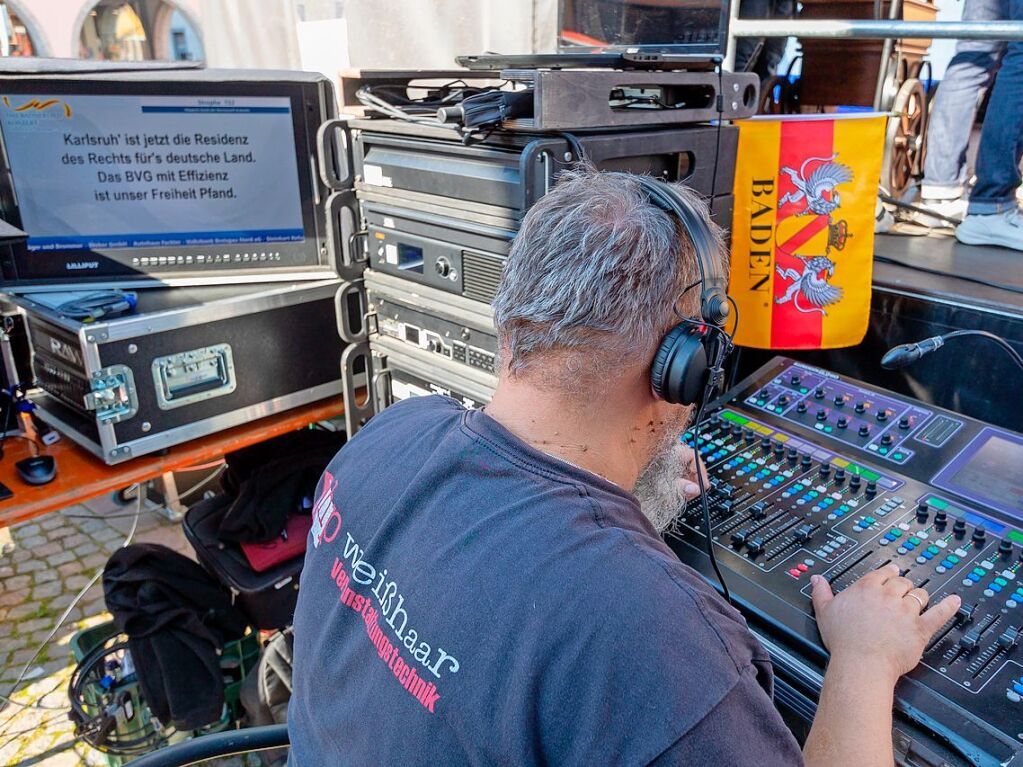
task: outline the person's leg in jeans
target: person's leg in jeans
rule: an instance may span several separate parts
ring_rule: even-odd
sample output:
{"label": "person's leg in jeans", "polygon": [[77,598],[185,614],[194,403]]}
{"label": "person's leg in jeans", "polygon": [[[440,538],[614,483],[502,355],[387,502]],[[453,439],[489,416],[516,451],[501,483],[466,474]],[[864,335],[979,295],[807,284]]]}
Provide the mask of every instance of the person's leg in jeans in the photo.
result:
{"label": "person's leg in jeans", "polygon": [[[977,181],[970,197],[967,219],[956,230],[958,240],[971,244],[993,244],[1023,250],[1023,224],[1017,204],[1016,191],[1022,182],[1019,167],[1023,151],[1023,47],[1023,42],[1015,41],[1009,43],[993,88],[982,131],[976,169]],[[1009,20],[1023,21],[1023,0],[1009,0]]]}
{"label": "person's leg in jeans", "polygon": [[[750,59],[757,51],[758,45],[763,42],[765,47],[768,41],[762,38],[738,38],[736,42],[735,62],[733,68],[735,72],[743,72],[755,66],[756,62],[751,63]],[[771,17],[772,5],[771,0],[741,0],[739,17],[743,19],[766,19]],[[764,54],[761,50],[760,57]]]}
{"label": "person's leg in jeans", "polygon": [[[762,81],[779,73],[778,66],[784,54],[789,38],[766,38],[761,55],[753,70],[759,75]],[[772,0],[769,18],[778,20],[795,18],[795,0]]]}
{"label": "person's leg in jeans", "polygon": [[[955,55],[947,68],[936,95],[929,119],[923,185],[921,191],[923,205],[945,215],[961,218],[967,210],[963,195],[966,170],[966,153],[976,114],[984,92],[994,78],[1006,47],[1005,41],[961,40],[957,45]],[[1007,19],[1009,0],[966,0],[962,19],[972,21],[990,21]],[[941,220],[929,219],[923,223],[939,225]]]}

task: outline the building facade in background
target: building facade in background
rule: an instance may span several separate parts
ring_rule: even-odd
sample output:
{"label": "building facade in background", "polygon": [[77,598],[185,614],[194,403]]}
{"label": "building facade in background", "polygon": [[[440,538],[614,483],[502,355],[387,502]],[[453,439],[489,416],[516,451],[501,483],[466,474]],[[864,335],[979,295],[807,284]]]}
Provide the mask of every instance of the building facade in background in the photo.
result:
{"label": "building facade in background", "polygon": [[197,60],[205,58],[199,22],[199,0],[0,0],[0,54],[7,56],[45,56],[125,61],[164,60]]}

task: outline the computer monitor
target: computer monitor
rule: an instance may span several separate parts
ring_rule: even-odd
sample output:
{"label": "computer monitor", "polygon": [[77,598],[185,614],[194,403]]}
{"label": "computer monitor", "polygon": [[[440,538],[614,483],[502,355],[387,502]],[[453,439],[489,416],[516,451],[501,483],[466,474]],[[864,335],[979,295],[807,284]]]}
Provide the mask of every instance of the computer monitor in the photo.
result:
{"label": "computer monitor", "polygon": [[559,53],[619,53],[625,51],[644,54],[721,56],[726,51],[730,0],[559,0]]}
{"label": "computer monitor", "polygon": [[328,255],[323,201],[327,192],[314,171],[316,128],[334,114],[333,93],[326,79],[318,75],[205,71],[0,77],[0,135],[3,167],[0,173],[0,217],[28,233],[27,241],[0,259],[3,288],[97,283],[125,285],[218,283],[302,278],[321,279],[336,273]]}

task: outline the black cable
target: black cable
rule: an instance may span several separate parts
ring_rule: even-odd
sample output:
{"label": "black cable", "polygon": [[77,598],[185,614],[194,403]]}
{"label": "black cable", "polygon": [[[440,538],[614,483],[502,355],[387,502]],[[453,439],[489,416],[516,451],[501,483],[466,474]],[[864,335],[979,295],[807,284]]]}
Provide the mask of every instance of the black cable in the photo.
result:
{"label": "black cable", "polygon": [[713,169],[711,187],[711,202],[712,206],[716,195],[716,185],[719,166],[719,162],[721,141],[721,134],[723,119],[724,96],[723,79],[723,67],[719,64],[717,68],[717,72],[719,77],[719,85],[717,101],[717,107],[718,115],[715,148],[714,164]]}
{"label": "black cable", "polygon": [[[356,91],[356,98],[365,106],[389,117],[409,122],[441,126],[445,124],[437,118],[437,109],[461,103],[465,98],[482,93],[501,89],[497,87],[473,87],[461,80],[455,80],[440,86],[364,85]],[[409,98],[404,92],[409,89],[425,90],[430,94],[421,98]]]}
{"label": "black cable", "polygon": [[278,724],[210,734],[173,744],[129,762],[129,767],[185,767],[215,758],[288,746],[290,742],[287,724]]}
{"label": "black cable", "polygon": [[942,335],[941,338],[946,341],[950,339],[965,336],[975,336],[984,338],[997,344],[1005,351],[1019,368],[1023,371],[1023,357],[1003,338],[987,331],[966,329],[966,330],[953,331]]}
{"label": "black cable", "polygon": [[953,274],[942,270],[930,268],[882,255],[875,255],[875,261],[898,266],[937,276],[961,280],[1023,295],[1023,287],[1000,283],[977,277],[973,277],[959,273]]}
{"label": "black cable", "polygon": [[734,339],[738,329],[739,323],[739,308],[737,303],[731,295],[726,294],[726,298],[733,308],[735,316],[735,321],[732,330],[728,335],[734,347]]}
{"label": "black cable", "polygon": [[[117,653],[121,653],[120,663],[129,650],[127,641],[121,641],[109,646],[104,641],[89,651],[76,666],[68,683],[68,692],[71,711],[70,717],[76,725],[76,736],[90,745],[108,754],[120,756],[130,756],[142,754],[161,746],[166,740],[160,728],[138,719],[140,726],[128,732],[102,731],[102,725],[108,722],[114,724],[114,715],[107,710],[111,704],[101,701],[90,702],[85,700],[84,688],[88,685],[99,685],[104,675],[107,658]],[[96,731],[84,726],[95,722],[98,718],[100,726]],[[95,672],[99,672],[95,679],[89,679]],[[90,713],[89,708],[97,708],[96,713]],[[131,737],[137,733],[142,733],[141,737]]]}
{"label": "black cable", "polygon": [[924,207],[911,204],[879,191],[879,197],[882,201],[908,210],[926,215],[943,220],[956,227],[961,221],[952,217],[945,215]]}
{"label": "black cable", "polygon": [[16,392],[16,385],[1,391],[0,392],[7,395],[7,407],[2,434],[0,434],[0,458],[2,458],[4,445],[8,437],[8,433],[11,427],[11,416],[16,408],[16,402],[14,394],[11,392]]}
{"label": "black cable", "polygon": [[[717,562],[711,531],[710,512],[706,485],[703,472],[700,468],[700,461],[701,434],[703,427],[703,415],[707,398],[706,394],[698,408],[694,426],[694,456],[702,508],[703,528],[707,547],[707,551],[713,570],[722,590],[725,600],[731,605],[730,592]],[[711,394],[711,387],[708,387],[707,395]]]}
{"label": "black cable", "polygon": [[73,298],[55,307],[55,311],[66,317],[84,322],[92,322],[106,316],[117,316],[134,310],[137,305],[137,294],[115,289],[96,292]]}
{"label": "black cable", "polygon": [[579,138],[570,132],[564,131],[558,131],[557,134],[565,139],[569,144],[572,151],[576,157],[575,164],[582,164],[586,162],[587,158],[585,150]]}

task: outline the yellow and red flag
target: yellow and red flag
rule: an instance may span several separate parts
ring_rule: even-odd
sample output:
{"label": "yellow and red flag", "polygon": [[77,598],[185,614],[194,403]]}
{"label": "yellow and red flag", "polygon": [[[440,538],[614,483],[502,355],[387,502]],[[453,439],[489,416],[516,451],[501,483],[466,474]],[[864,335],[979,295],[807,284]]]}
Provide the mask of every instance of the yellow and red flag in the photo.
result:
{"label": "yellow and red flag", "polygon": [[738,122],[739,140],[736,165],[729,293],[739,306],[739,322],[735,339],[737,344],[764,349],[813,349],[857,345],[865,335],[869,317],[876,199],[882,160],[886,116],[873,114],[757,118]]}

